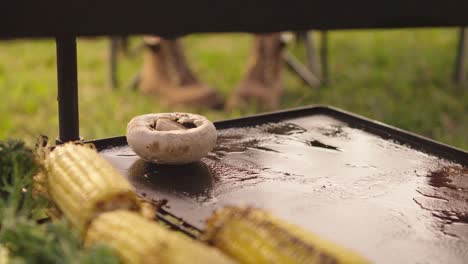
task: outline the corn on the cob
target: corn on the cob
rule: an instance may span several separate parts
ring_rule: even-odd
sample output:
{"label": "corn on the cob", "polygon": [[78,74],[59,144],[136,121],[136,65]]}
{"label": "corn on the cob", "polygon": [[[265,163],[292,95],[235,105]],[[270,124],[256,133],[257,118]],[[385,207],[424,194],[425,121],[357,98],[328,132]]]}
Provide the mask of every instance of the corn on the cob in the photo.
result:
{"label": "corn on the cob", "polygon": [[307,232],[296,226],[287,223],[275,218],[268,213],[262,210],[250,208],[243,208],[227,207],[218,211],[208,220],[204,240],[209,242],[220,249],[225,253],[242,263],[306,263],[310,264],[317,263],[368,263],[368,261],[351,251],[338,246]]}
{"label": "corn on the cob", "polygon": [[0,264],[8,264],[9,262],[9,252],[8,248],[7,248],[0,244]]}
{"label": "corn on the cob", "polygon": [[87,246],[99,243],[105,243],[113,248],[120,256],[123,263],[131,264],[150,263],[178,264],[195,263],[218,263],[220,264],[235,263],[216,249],[195,241],[177,232],[171,231],[156,223],[148,220],[141,216],[135,213],[123,210],[101,213],[90,225],[86,234],[85,242]]}
{"label": "corn on the cob", "polygon": [[94,149],[84,146],[68,143],[55,148],[45,160],[45,165],[47,176],[47,182],[49,194],[67,218],[71,222],[82,231],[90,222],[95,217],[102,212],[118,209],[139,210],[139,203],[132,187],[127,180],[123,178],[115,168],[97,153]]}

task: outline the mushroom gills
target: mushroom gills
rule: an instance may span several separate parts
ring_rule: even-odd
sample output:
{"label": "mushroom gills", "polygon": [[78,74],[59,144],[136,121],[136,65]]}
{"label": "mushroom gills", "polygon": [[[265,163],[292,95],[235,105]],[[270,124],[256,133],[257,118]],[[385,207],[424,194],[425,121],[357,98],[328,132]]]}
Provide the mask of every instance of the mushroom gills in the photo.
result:
{"label": "mushroom gills", "polygon": [[187,130],[187,128],[181,124],[179,123],[166,118],[159,118],[156,122],[155,130],[160,131],[182,130]]}

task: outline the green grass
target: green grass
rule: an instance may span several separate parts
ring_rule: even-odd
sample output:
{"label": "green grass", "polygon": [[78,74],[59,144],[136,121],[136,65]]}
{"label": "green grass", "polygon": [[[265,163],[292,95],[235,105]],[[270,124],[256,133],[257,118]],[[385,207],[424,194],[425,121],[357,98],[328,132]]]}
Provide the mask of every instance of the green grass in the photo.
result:
{"label": "green grass", "polygon": [[[307,87],[293,74],[285,70],[284,84],[285,92],[281,108],[285,108],[315,104],[328,104],[420,134],[463,149],[468,149],[468,85],[456,86],[451,82],[457,37],[457,31],[453,29],[428,29],[422,30],[348,31],[332,31],[329,36],[329,49],[330,81],[328,85],[317,88]],[[0,106],[0,139],[12,137],[26,139],[29,143],[40,133],[56,139],[58,132],[56,93],[56,74],[55,45],[52,40],[35,41],[0,41],[0,90],[3,100]],[[127,122],[132,117],[143,113],[182,110],[162,107],[158,102],[158,98],[145,96],[123,87],[115,91],[110,90],[107,80],[107,51],[108,43],[105,38],[93,39],[82,39],[78,41],[80,116],[81,135],[87,139],[124,135]],[[244,73],[252,39],[247,34],[225,34],[221,35],[194,35],[186,37],[184,41],[190,64],[203,80],[219,89],[223,96],[228,97]],[[141,55],[133,58],[122,58],[119,67],[119,77],[122,84],[128,83],[141,64]],[[199,112],[214,120],[256,113],[256,108],[228,112],[199,109],[182,109],[188,111]],[[299,46],[289,48],[298,55],[303,54],[303,48]],[[132,44],[136,45],[140,38],[132,38]]]}

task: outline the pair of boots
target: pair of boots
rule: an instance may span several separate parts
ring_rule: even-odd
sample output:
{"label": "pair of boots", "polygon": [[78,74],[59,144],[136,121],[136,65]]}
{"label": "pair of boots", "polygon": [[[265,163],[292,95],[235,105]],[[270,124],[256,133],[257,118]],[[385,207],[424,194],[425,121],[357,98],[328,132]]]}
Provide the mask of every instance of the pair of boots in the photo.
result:
{"label": "pair of boots", "polygon": [[[187,63],[180,40],[176,39],[170,40],[157,37],[144,37],[146,48],[144,58],[144,63],[140,78],[140,90],[145,93],[158,95],[162,102],[172,106],[201,106],[216,109],[223,108],[224,102],[220,95],[211,87],[201,82],[190,69]],[[254,42],[254,51],[250,59],[247,73],[228,100],[226,108],[230,109],[241,106],[253,101],[263,108],[268,109],[276,109],[279,105],[282,92],[281,76],[283,61],[281,56],[282,44],[279,33],[256,35]]]}

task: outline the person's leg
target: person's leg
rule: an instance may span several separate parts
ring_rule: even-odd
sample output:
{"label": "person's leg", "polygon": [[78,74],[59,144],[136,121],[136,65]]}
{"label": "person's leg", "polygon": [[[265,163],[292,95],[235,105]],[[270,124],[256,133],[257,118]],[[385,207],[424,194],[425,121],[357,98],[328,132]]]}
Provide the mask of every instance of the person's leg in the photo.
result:
{"label": "person's leg", "polygon": [[253,51],[250,59],[247,73],[234,92],[229,101],[227,107],[231,109],[245,104],[254,101],[261,107],[269,109],[274,109],[279,107],[282,88],[281,78],[283,66],[282,51],[283,45],[280,38],[280,33],[272,33],[270,34],[259,34],[255,36]]}
{"label": "person's leg", "polygon": [[144,57],[144,62],[141,73],[139,87],[142,92],[157,95],[162,103],[175,106],[200,106],[212,108],[221,108],[223,103],[221,98],[214,89],[200,82],[189,68],[183,50],[180,39],[165,39],[158,37],[145,37],[144,40],[146,47]]}

